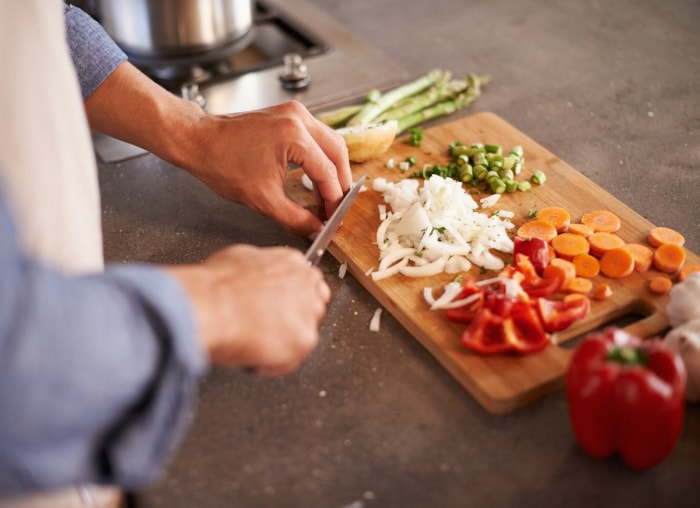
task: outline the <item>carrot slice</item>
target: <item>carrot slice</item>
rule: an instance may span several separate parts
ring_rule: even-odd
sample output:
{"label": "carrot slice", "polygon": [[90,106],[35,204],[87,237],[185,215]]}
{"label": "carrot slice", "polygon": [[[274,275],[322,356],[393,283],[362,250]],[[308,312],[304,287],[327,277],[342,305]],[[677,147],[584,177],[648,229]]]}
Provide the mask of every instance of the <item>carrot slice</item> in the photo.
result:
{"label": "carrot slice", "polygon": [[570,259],[579,254],[587,254],[590,248],[589,243],[585,237],[571,233],[561,233],[551,240],[551,244],[556,254],[565,259]]}
{"label": "carrot slice", "polygon": [[556,229],[551,223],[538,219],[533,220],[525,223],[519,227],[516,234],[520,237],[526,239],[535,237],[543,239],[548,242],[558,235]]}
{"label": "carrot slice", "polygon": [[623,239],[614,233],[604,232],[594,232],[586,238],[590,245],[590,253],[598,257],[602,256],[607,251],[617,248],[621,248],[626,245]]}
{"label": "carrot slice", "polygon": [[660,294],[667,294],[671,289],[673,284],[671,280],[667,277],[661,276],[657,276],[652,278],[649,284],[649,288],[653,293]]}
{"label": "carrot slice", "polygon": [[600,283],[594,290],[592,295],[595,300],[604,300],[612,296],[612,290],[610,286],[606,283]]}
{"label": "carrot slice", "polygon": [[572,260],[576,271],[577,276],[587,278],[592,278],[598,275],[600,271],[600,263],[598,259],[590,254],[585,253],[574,256]]}
{"label": "carrot slice", "polygon": [[543,271],[543,278],[556,277],[562,279],[562,287],[566,286],[572,279],[576,277],[576,271],[572,262],[561,258],[553,258]]}
{"label": "carrot slice", "polygon": [[654,266],[662,272],[674,274],[680,271],[685,261],[686,255],[684,248],[682,246],[675,244],[663,244],[654,251]]}
{"label": "carrot slice", "polygon": [[583,215],[581,219],[581,223],[592,227],[595,231],[599,231],[611,233],[616,232],[621,227],[621,220],[617,215],[607,210],[596,210]]}
{"label": "carrot slice", "polygon": [[654,247],[658,247],[664,244],[674,244],[682,246],[685,242],[684,236],[680,233],[668,227],[654,227],[649,231],[647,239],[650,245]]}
{"label": "carrot slice", "polygon": [[685,280],[691,273],[695,272],[700,271],[700,264],[689,264],[682,267],[678,275],[678,280],[681,282]]}
{"label": "carrot slice", "polygon": [[569,293],[586,294],[590,293],[593,288],[593,282],[589,279],[581,277],[574,277],[564,288],[565,291]]}
{"label": "carrot slice", "polygon": [[603,274],[611,278],[621,278],[630,275],[634,269],[634,259],[631,253],[625,247],[620,247],[618,248],[614,248],[604,253],[600,260],[600,269]]}
{"label": "carrot slice", "polygon": [[568,232],[581,235],[586,237],[595,232],[591,226],[579,223],[574,223],[569,226]]}
{"label": "carrot slice", "polygon": [[650,248],[644,245],[636,243],[630,243],[624,246],[629,250],[633,257],[635,262],[635,269],[639,272],[645,272],[649,270],[653,263],[654,251]]}
{"label": "carrot slice", "polygon": [[553,225],[558,233],[562,233],[568,230],[570,223],[570,214],[566,209],[556,206],[543,207],[536,213],[536,217],[538,220],[542,220]]}

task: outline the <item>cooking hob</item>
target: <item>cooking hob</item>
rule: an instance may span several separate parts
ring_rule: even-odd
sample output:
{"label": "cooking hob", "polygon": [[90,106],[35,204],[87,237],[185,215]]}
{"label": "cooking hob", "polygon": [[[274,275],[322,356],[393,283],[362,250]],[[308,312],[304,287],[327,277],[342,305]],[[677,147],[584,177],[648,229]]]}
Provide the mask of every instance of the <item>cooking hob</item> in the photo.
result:
{"label": "cooking hob", "polygon": [[[293,99],[302,102],[314,113],[363,97],[372,88],[384,89],[394,86],[406,79],[405,71],[349,32],[324,11],[304,0],[257,0],[254,27],[242,49],[233,51],[218,58],[206,58],[201,62],[162,62],[142,61],[135,57],[130,57],[131,61],[157,82],[172,92],[199,103],[204,109],[214,114],[225,114],[262,108]],[[97,154],[102,162],[114,162],[143,154],[143,150],[95,132],[93,137]]]}

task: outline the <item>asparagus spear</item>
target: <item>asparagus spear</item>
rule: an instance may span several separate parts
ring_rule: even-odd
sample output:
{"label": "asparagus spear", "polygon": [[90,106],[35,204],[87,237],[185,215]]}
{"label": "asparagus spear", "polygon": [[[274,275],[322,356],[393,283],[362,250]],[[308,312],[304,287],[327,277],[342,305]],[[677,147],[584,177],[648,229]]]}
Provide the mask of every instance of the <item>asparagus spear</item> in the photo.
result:
{"label": "asparagus spear", "polygon": [[469,86],[467,78],[463,80],[453,80],[441,86],[439,85],[434,86],[423,92],[411,97],[411,99],[402,103],[400,106],[390,108],[377,119],[377,121],[392,119],[399,119],[419,111],[442,101],[456,97],[460,93],[465,91]]}
{"label": "asparagus spear", "polygon": [[436,69],[411,82],[393,89],[382,95],[376,100],[365,105],[362,110],[353,117],[347,123],[348,126],[364,125],[371,123],[380,115],[394,104],[401,99],[415,94],[431,86],[439,80],[443,75],[443,71]]}
{"label": "asparagus spear", "polygon": [[372,89],[367,93],[363,104],[357,104],[339,107],[339,108],[320,113],[316,115],[317,118],[330,127],[338,128],[346,126],[348,120],[361,111],[365,105],[376,102],[381,96],[381,91],[377,89]]}
{"label": "asparagus spear", "polygon": [[328,111],[317,114],[317,118],[330,127],[343,127],[347,121],[358,113],[363,107],[362,103],[338,108],[333,110]]}
{"label": "asparagus spear", "polygon": [[470,74],[467,79],[469,85],[466,90],[456,97],[438,103],[419,111],[403,117],[398,120],[399,124],[398,131],[400,133],[404,132],[408,129],[429,120],[456,112],[456,111],[465,107],[479,97],[481,85],[488,82],[489,78],[485,76],[480,77],[475,75]]}

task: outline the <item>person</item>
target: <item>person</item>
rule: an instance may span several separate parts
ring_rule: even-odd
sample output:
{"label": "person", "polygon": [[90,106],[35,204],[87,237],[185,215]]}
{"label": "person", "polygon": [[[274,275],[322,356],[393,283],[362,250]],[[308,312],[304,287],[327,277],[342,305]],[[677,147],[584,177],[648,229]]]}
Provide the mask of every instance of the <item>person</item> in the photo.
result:
{"label": "person", "polygon": [[[263,213],[296,234],[312,236],[323,226],[320,219],[284,196],[283,184],[289,162],[300,165],[318,188],[325,211],[332,212],[353,182],[343,139],[316,119],[299,103],[291,102],[244,114],[208,115],[197,106],[164,90],[135,68],[95,21],[80,10],[55,0],[0,1],[0,49],[5,77],[0,102],[0,424],[0,502],[38,493],[76,491],[72,486],[106,484],[134,490],[155,479],[187,429],[198,382],[211,364],[252,368],[262,376],[280,376],[296,370],[316,344],[331,292],[319,270],[307,265],[301,252],[292,249],[234,245],[213,254],[201,264],[176,266],[134,265],[103,266],[96,164],[90,140],[90,128],[140,146],[197,177],[219,195]],[[277,303],[275,314],[263,312],[273,298]]]}

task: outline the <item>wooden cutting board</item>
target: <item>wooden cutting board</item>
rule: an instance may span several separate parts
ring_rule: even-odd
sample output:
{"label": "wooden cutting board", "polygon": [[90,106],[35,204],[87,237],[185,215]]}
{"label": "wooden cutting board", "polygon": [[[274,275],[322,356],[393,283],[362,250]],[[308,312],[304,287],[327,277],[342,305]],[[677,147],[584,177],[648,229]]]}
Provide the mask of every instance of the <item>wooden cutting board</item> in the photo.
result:
{"label": "wooden cutting board", "polygon": [[[340,262],[347,262],[349,272],[456,378],[488,412],[504,415],[562,386],[572,347],[566,348],[566,341],[599,327],[626,319],[632,322],[625,329],[644,337],[663,334],[668,326],[664,311],[668,298],[654,295],[647,288],[649,279],[660,272],[652,270],[644,274],[635,273],[625,279],[609,279],[599,274],[593,284],[605,281],[612,287],[613,295],[606,301],[593,301],[588,316],[570,328],[553,336],[555,344],[538,353],[522,356],[505,355],[485,356],[473,353],[460,344],[460,336],[466,326],[446,320],[442,311],[430,311],[422,296],[423,287],[430,286],[438,296],[440,289],[456,275],[445,275],[423,279],[412,279],[401,275],[375,282],[367,273],[378,266],[378,249],[375,240],[379,223],[378,205],[382,202],[381,194],[372,190],[372,179],[379,177],[397,181],[408,176],[396,168],[386,169],[386,161],[392,158],[398,162],[414,154],[419,168],[425,163],[446,165],[448,144],[458,140],[468,144],[476,142],[499,144],[506,150],[517,144],[523,147],[526,160],[525,171],[520,178],[528,178],[536,170],[545,171],[547,182],[529,191],[503,195],[496,207],[516,212],[512,222],[518,225],[528,220],[530,210],[553,205],[562,206],[571,213],[572,222],[577,222],[583,214],[598,209],[608,209],[622,218],[622,226],[618,234],[628,242],[646,243],[647,233],[653,225],[580,173],[496,115],[489,113],[480,114],[427,129],[420,148],[412,147],[399,137],[388,152],[377,159],[353,166],[354,179],[368,173],[367,190],[360,193],[328,250]],[[285,186],[291,198],[308,207],[313,207],[313,196],[301,183],[301,171],[291,171]],[[473,267],[467,275],[482,279],[495,274],[481,274],[479,267]],[[698,255],[688,252],[688,263],[700,263]]]}

